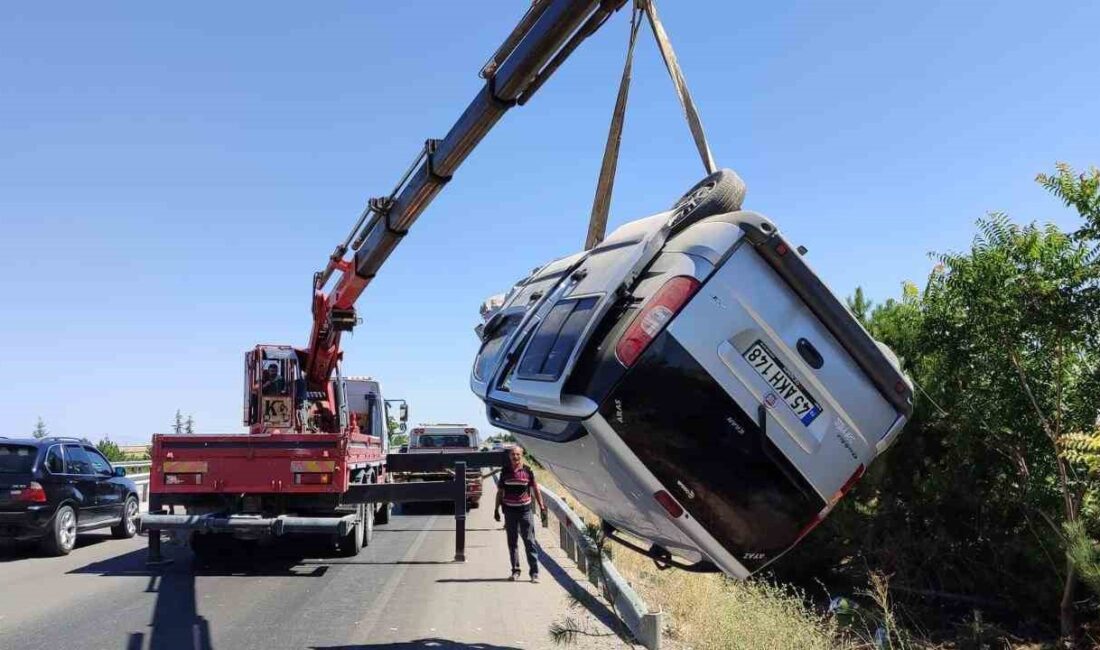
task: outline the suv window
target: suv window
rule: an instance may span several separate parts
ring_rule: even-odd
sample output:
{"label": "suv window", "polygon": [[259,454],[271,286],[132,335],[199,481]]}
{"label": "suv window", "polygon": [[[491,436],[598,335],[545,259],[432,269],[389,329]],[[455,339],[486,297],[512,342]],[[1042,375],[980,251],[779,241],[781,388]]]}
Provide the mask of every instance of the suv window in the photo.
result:
{"label": "suv window", "polygon": [[65,444],[66,469],[66,473],[71,474],[79,474],[83,475],[94,474],[93,469],[89,458],[83,447],[77,445]]}
{"label": "suv window", "polygon": [[63,456],[60,446],[54,446],[50,447],[45,460],[45,466],[48,471],[53,474],[61,474],[65,473],[65,468]]}
{"label": "suv window", "polygon": [[0,473],[30,473],[37,455],[37,448],[32,446],[20,445],[9,445],[0,445]]}
{"label": "suv window", "polygon": [[85,450],[90,460],[95,473],[102,475],[112,475],[113,471],[110,464],[97,450],[85,447]]}

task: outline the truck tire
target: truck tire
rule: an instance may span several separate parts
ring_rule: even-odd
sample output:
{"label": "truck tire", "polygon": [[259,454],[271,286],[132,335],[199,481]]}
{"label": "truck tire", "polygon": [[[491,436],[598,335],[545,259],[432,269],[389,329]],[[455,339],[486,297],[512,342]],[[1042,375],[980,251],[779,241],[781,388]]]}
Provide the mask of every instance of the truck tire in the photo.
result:
{"label": "truck tire", "polygon": [[133,538],[137,532],[137,517],[139,513],[139,507],[137,498],[132,495],[126,499],[123,510],[123,518],[118,525],[111,527],[111,532],[114,538],[119,539],[126,539]]}
{"label": "truck tire", "polygon": [[56,511],[46,536],[42,542],[43,549],[51,555],[60,556],[68,555],[74,547],[77,533],[77,519],[75,510],[69,505],[62,505]]}
{"label": "truck tire", "polygon": [[365,539],[365,512],[367,509],[362,503],[357,508],[358,521],[347,534],[339,538],[338,542],[340,555],[344,557],[355,557],[360,553],[364,545]]}
{"label": "truck tire", "polygon": [[672,207],[673,213],[668,222],[671,233],[675,233],[704,218],[739,210],[743,201],[746,189],[744,182],[736,173],[728,169],[721,169],[707,176],[686,192]]}
{"label": "truck tire", "polygon": [[363,546],[369,546],[373,539],[373,535],[375,519],[375,503],[368,503],[364,505],[363,521],[364,523],[364,539]]}
{"label": "truck tire", "polygon": [[393,505],[388,502],[383,502],[380,506],[376,513],[375,520],[375,525],[385,525],[389,523]]}

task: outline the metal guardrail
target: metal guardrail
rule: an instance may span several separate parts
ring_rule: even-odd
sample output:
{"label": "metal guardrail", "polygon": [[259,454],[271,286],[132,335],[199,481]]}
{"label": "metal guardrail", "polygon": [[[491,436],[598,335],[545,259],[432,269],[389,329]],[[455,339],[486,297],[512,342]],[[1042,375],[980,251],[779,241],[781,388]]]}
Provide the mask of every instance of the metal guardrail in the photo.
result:
{"label": "metal guardrail", "polygon": [[634,637],[636,641],[649,650],[660,650],[663,624],[663,612],[652,611],[615,568],[609,557],[600,554],[595,544],[589,536],[584,523],[577,514],[570,509],[563,499],[550,490],[540,485],[540,489],[548,508],[558,521],[560,546],[564,549],[567,555],[588,578],[589,582],[601,590],[605,598],[614,605],[615,610]]}
{"label": "metal guardrail", "polygon": [[131,461],[113,462],[110,464],[114,467],[121,467],[127,469],[145,467],[151,467],[151,460],[139,460],[137,461]]}

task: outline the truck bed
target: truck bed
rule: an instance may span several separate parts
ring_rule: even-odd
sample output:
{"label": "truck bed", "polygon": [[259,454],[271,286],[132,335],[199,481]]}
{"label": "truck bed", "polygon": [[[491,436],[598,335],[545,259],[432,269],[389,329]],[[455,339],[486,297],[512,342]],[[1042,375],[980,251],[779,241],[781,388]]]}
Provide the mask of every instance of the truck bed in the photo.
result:
{"label": "truck bed", "polygon": [[151,492],[155,494],[304,494],[337,494],[345,492],[359,470],[367,470],[381,464],[384,458],[380,438],[365,435],[319,434],[266,434],[188,435],[158,434],[153,437],[152,465],[150,475]]}

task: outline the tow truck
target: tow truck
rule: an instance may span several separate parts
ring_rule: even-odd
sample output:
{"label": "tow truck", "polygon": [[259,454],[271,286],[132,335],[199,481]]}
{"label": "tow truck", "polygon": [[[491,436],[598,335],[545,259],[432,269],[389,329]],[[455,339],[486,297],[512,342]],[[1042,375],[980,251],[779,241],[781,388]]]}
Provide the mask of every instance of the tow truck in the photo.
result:
{"label": "tow truck", "polygon": [[[341,375],[341,337],[360,323],[355,303],[402,239],[476,146],[509,109],[527,103],[574,50],[625,4],[626,0],[535,0],[510,34],[480,70],[481,88],[444,138],[428,140],[390,194],[370,199],[345,239],[334,250],[323,269],[314,274],[312,292],[312,327],[306,348],[260,344],[245,355],[244,419],[248,434],[154,435],[152,452],[150,513],[142,518],[142,528],[149,532],[149,564],[161,563],[161,530],[188,534],[197,553],[210,552],[223,537],[260,538],[291,533],[332,535],[346,554],[355,555],[370,540],[374,524],[387,521],[391,502],[454,500],[456,521],[455,560],[463,560],[467,493],[466,472],[503,465],[503,452],[455,452],[444,454],[389,454],[387,425],[390,414],[377,381]],[[453,480],[395,484],[390,473],[437,471],[449,468]],[[396,419],[405,426],[408,405],[398,402]]]}
{"label": "tow truck", "polygon": [[[474,452],[478,450],[479,440],[477,429],[467,424],[436,423],[438,424],[423,424],[410,430],[408,445],[401,447],[405,453],[424,454],[449,455],[457,451]],[[466,509],[473,509],[478,507],[482,493],[483,476],[480,469],[468,469],[466,476]],[[453,469],[438,471],[398,473],[394,475],[394,482],[405,483],[428,481],[443,481],[453,479]]]}

